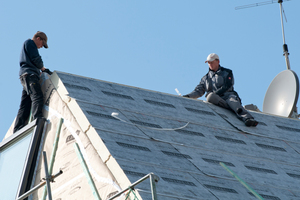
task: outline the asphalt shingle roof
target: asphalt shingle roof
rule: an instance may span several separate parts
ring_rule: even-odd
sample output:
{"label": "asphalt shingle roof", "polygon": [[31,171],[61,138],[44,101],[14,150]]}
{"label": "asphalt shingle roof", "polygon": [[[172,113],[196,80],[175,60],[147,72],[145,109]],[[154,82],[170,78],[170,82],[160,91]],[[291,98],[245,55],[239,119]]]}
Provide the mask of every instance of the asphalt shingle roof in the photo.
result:
{"label": "asphalt shingle roof", "polygon": [[[300,120],[274,116],[258,112],[250,112],[259,122],[258,127],[247,127],[230,111],[199,100],[194,100],[172,95],[74,75],[61,72],[56,72],[67,91],[69,97],[75,99],[80,108],[105,145],[110,154],[115,160],[132,183],[148,173],[152,172],[160,178],[157,184],[157,191],[159,200],[226,199],[256,199],[256,197],[251,193],[218,163],[222,162],[225,164],[265,199],[279,200],[290,199],[300,199],[300,136]],[[151,199],[149,182],[135,187],[144,200]],[[110,169],[118,181],[117,173],[111,166]],[[117,113],[120,120],[112,116],[113,112]],[[166,130],[185,126],[188,122],[185,128],[174,130]]]}

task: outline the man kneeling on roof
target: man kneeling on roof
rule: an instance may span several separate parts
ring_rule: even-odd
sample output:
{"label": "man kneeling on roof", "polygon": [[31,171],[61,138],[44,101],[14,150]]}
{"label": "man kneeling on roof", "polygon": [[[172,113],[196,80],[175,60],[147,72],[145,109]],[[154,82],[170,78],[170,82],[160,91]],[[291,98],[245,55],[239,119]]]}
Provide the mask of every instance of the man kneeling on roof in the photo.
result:
{"label": "man kneeling on roof", "polygon": [[231,110],[236,113],[237,117],[242,120],[243,120],[246,126],[253,126],[253,127],[257,126],[258,122],[254,119],[252,115],[245,110],[242,105],[238,93],[234,89],[233,84],[234,86],[234,80],[232,70],[220,66],[220,62],[218,54],[213,53],[208,55],[207,59],[204,63],[208,63],[209,69],[208,73],[202,77],[201,81],[192,92],[186,95],[183,95],[183,97],[192,98],[196,99],[202,96],[207,92],[206,97],[208,102]]}

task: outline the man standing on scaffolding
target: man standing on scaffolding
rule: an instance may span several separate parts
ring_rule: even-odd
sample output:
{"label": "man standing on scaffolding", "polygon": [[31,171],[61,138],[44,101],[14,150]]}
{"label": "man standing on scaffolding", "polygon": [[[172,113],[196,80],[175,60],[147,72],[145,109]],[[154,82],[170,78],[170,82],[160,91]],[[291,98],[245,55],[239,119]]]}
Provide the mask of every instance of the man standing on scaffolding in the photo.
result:
{"label": "man standing on scaffolding", "polygon": [[26,125],[29,117],[31,108],[32,108],[32,115],[33,119],[43,117],[42,111],[43,107],[43,95],[39,81],[41,72],[39,71],[45,72],[51,75],[52,73],[50,70],[45,68],[41,57],[39,54],[38,49],[43,47],[48,48],[47,37],[45,33],[38,31],[33,37],[32,39],[27,39],[24,43],[22,47],[20,58],[20,69],[19,74],[21,83],[23,88],[19,110],[16,118],[13,133],[19,130]]}

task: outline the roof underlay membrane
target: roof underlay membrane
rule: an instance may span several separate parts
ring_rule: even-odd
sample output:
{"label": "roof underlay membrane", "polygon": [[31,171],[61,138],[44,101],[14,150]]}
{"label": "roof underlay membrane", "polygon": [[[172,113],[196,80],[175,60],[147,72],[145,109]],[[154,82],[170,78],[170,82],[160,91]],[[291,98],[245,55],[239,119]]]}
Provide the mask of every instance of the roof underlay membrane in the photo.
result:
{"label": "roof underlay membrane", "polygon": [[[228,199],[258,199],[225,169],[220,165],[221,161],[245,182],[264,199],[280,200],[289,199],[300,199],[300,191],[299,187],[300,179],[300,120],[281,117],[258,112],[249,111],[259,122],[258,127],[247,127],[230,111],[199,100],[188,99],[177,96],[70,74],[56,71],[51,77],[45,75],[43,81],[43,90],[45,94],[45,106],[44,115],[49,121],[44,141],[44,149],[50,157],[55,136],[56,127],[60,117],[64,120],[54,164],[53,173],[61,169],[65,172],[52,185],[54,199],[93,199],[93,195],[79,162],[72,144],[77,142],[87,163],[98,191],[102,199],[106,199],[152,171],[159,178],[156,188],[159,200]],[[148,180],[135,187],[139,199],[151,200],[150,185]],[[35,185],[44,176],[40,158]],[[42,190],[34,198],[40,198]],[[6,136],[11,134],[11,128]]]}

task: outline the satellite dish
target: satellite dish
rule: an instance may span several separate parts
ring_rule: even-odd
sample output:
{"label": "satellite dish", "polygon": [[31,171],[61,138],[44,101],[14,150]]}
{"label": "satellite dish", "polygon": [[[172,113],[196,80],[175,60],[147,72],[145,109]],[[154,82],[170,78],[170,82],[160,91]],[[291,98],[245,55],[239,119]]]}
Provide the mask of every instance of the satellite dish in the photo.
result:
{"label": "satellite dish", "polygon": [[[284,11],[282,5],[283,1],[290,1],[288,0],[278,0],[280,7],[281,24],[282,28],[283,44],[283,50],[286,62],[287,70],[283,71],[276,76],[271,83],[265,95],[263,106],[263,112],[276,115],[287,117],[298,118],[297,108],[296,105],[298,100],[299,92],[299,81],[296,73],[291,70],[290,67],[288,48],[287,44],[285,42],[285,38],[283,18]],[[240,9],[264,5],[275,2],[275,0],[271,0],[273,1],[251,4],[244,6],[236,7],[236,9]]]}
{"label": "satellite dish", "polygon": [[287,117],[292,117],[294,113],[294,111],[297,112],[296,109],[296,105],[298,100],[299,92],[299,80],[297,74],[293,71],[288,69],[279,73],[273,80],[269,86],[267,92],[266,92],[263,104],[263,112],[276,115]]}

